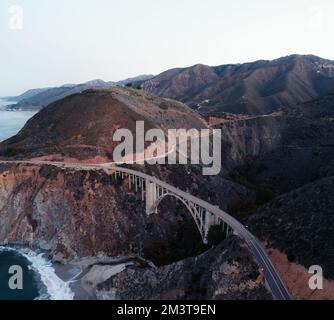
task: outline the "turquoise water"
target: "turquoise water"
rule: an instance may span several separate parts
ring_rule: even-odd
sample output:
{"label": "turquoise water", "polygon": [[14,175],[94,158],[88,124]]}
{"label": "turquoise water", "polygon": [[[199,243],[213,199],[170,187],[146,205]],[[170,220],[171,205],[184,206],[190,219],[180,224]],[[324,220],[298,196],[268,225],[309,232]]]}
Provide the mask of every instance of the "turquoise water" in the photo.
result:
{"label": "turquoise water", "polygon": [[4,100],[0,100],[0,142],[16,134],[20,131],[27,121],[29,119],[37,112],[23,111],[11,111],[1,110],[5,105],[11,104],[11,102]]}

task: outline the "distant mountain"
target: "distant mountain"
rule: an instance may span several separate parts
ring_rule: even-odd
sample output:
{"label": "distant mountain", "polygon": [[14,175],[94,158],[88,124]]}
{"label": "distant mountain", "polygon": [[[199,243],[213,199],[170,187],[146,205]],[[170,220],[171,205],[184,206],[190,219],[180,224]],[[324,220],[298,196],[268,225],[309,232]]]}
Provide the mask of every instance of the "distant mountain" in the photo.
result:
{"label": "distant mountain", "polygon": [[120,86],[124,85],[131,84],[134,86],[139,86],[146,81],[147,81],[153,78],[155,76],[153,75],[139,75],[139,76],[119,81],[116,84]]}
{"label": "distant mountain", "polygon": [[12,97],[11,100],[19,103],[9,106],[10,109],[21,110],[39,110],[56,101],[66,97],[73,94],[82,92],[88,89],[103,87],[111,87],[119,85],[122,86],[130,83],[134,84],[138,86],[143,82],[153,77],[153,75],[141,75],[136,77],[116,82],[106,82],[100,79],[91,80],[85,83],[79,84],[66,84],[59,87],[48,88],[40,89],[32,89],[16,97]]}
{"label": "distant mountain", "polygon": [[36,95],[45,91],[49,90],[51,88],[38,88],[36,89],[31,89],[18,96],[11,97],[7,100],[18,102],[19,102],[25,99],[28,99]]}
{"label": "distant mountain", "polygon": [[169,70],[143,83],[143,88],[153,94],[181,101],[202,112],[224,112],[253,114],[267,114],[278,110],[283,107],[290,106],[316,98],[322,95],[334,92],[334,61],[324,59],[311,55],[292,55],[271,61],[258,61],[250,63],[224,65],[213,67],[202,65],[197,65],[187,68],[181,68]]}

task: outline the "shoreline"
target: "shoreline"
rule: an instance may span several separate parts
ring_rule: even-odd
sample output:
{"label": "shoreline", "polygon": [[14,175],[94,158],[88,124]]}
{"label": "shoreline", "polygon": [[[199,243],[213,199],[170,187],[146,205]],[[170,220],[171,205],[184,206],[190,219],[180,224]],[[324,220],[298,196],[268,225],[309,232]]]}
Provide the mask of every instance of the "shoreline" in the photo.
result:
{"label": "shoreline", "polygon": [[81,283],[81,279],[84,274],[87,271],[83,269],[76,265],[71,263],[67,264],[63,264],[58,262],[51,262],[57,276],[63,281],[69,284],[69,286],[72,291],[74,295],[73,300],[92,300],[93,298],[89,292],[83,287]]}
{"label": "shoreline", "polygon": [[138,257],[128,256],[106,257],[107,256],[96,257],[86,257],[72,260],[66,264],[64,264],[57,262],[53,263],[55,271],[58,277],[64,281],[69,283],[70,288],[74,294],[73,300],[97,300],[96,291],[96,287],[113,276],[123,271],[128,267],[134,265],[143,265],[152,266],[151,263]]}
{"label": "shoreline", "polygon": [[73,280],[82,274],[80,267],[70,264],[63,264],[53,261],[49,251],[41,249],[35,246],[28,245],[22,242],[15,243],[0,243],[0,246],[25,258],[33,268],[36,275],[36,282],[45,292],[40,291],[40,295],[34,299],[45,299],[45,293],[49,298],[46,300],[61,300],[63,295],[63,299],[70,300],[76,300],[87,297],[85,294],[85,290],[79,286],[73,286],[73,284],[77,282]]}
{"label": "shoreline", "polygon": [[[10,249],[25,257],[31,264],[35,270],[41,285],[45,287],[48,293],[49,300],[96,300],[96,287],[113,276],[121,272],[131,265],[155,267],[152,263],[136,256],[120,256],[114,257],[100,256],[96,256],[73,259],[67,262],[54,261],[49,251],[41,249],[36,246],[32,246],[23,242],[17,242],[15,243],[0,243],[0,246]],[[41,293],[40,297],[44,296]]]}

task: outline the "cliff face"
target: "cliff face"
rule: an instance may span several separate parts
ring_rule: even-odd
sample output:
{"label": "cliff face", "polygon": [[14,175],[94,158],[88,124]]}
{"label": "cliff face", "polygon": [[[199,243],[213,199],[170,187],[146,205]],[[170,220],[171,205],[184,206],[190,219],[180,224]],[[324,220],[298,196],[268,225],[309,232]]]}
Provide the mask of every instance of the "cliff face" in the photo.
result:
{"label": "cliff face", "polygon": [[[140,202],[134,194],[126,194],[122,185],[112,182],[112,178],[103,172],[63,171],[54,167],[19,166],[13,167],[1,168],[0,183],[1,187],[0,206],[1,225],[0,234],[0,242],[28,242],[41,248],[52,251],[53,256],[67,259],[75,256],[96,255],[100,252],[115,255],[131,251],[131,244],[136,244],[134,251],[139,250],[146,239],[150,237],[149,232],[145,232],[152,221],[145,216],[145,212]],[[160,228],[163,224],[157,223],[157,228],[152,228],[152,236],[159,234],[166,234],[165,228]],[[155,218],[159,220],[162,216],[156,216]]]}
{"label": "cliff face", "polygon": [[250,117],[250,118],[228,121],[219,124],[215,124],[214,127],[222,130],[222,165],[226,170],[230,170],[245,163],[251,158],[256,158],[268,153],[277,148],[281,141],[286,122],[286,118],[281,114],[275,114],[268,116]]}

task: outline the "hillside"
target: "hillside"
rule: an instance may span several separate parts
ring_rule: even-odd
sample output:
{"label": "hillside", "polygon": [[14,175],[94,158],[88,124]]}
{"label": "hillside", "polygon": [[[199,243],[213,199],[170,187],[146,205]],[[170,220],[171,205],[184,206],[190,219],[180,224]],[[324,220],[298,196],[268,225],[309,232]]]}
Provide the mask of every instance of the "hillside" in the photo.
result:
{"label": "hillside", "polygon": [[141,120],[145,122],[145,129],[158,128],[165,130],[169,128],[207,128],[207,124],[200,116],[185,105],[175,101],[154,97],[144,91],[129,88],[115,87],[110,89],[93,89],[69,96],[50,105],[35,115],[17,135],[0,144],[0,155],[7,156],[34,157],[56,154],[79,159],[86,159],[100,156],[111,160],[110,155],[118,142],[113,142],[113,134],[117,128],[126,128],[135,133],[136,121]]}
{"label": "hillside", "polygon": [[224,112],[254,114],[267,114],[285,107],[304,102],[334,91],[334,62],[310,55],[293,55],[270,61],[258,61],[250,63],[225,65],[213,67],[202,65],[196,65],[192,67],[174,69],[164,72],[143,84],[144,89],[156,95],[179,100],[204,113],[213,112]]}
{"label": "hillside", "polygon": [[295,262],[308,268],[313,265],[318,265],[322,266],[326,277],[334,280],[334,239],[332,229],[334,221],[334,178],[331,176],[307,185],[275,199],[257,210],[256,214],[249,219],[249,224],[254,232],[263,239],[268,241],[268,247],[276,248],[287,254],[288,258],[291,262]]}

